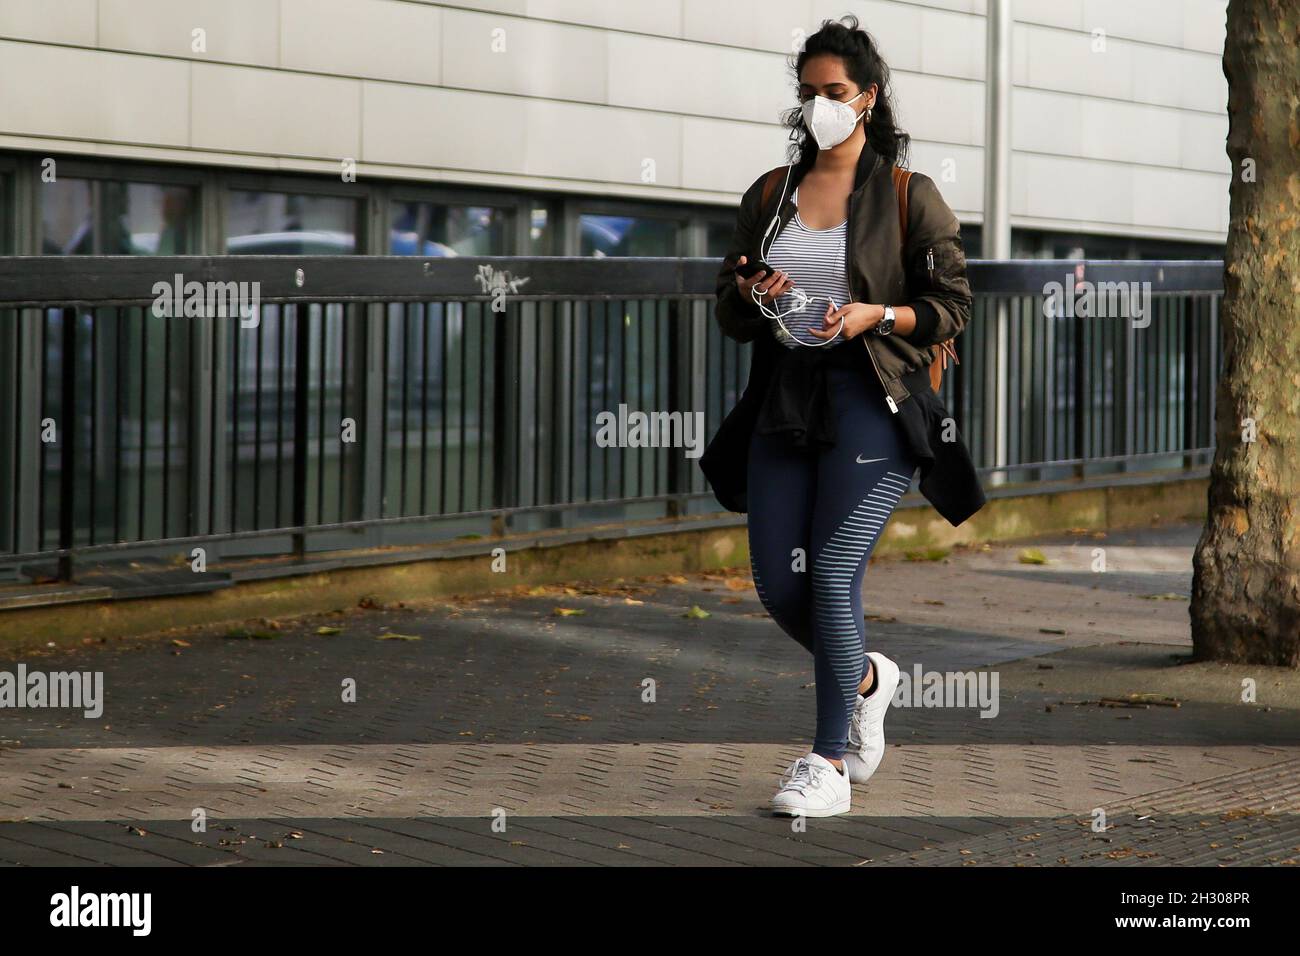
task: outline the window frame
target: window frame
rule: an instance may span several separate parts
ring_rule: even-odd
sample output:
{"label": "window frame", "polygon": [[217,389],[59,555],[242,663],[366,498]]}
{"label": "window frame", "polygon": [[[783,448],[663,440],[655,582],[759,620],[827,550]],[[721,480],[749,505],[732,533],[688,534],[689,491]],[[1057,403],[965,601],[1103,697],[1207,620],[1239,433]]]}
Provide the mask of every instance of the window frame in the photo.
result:
{"label": "window frame", "polygon": [[19,232],[18,225],[20,214],[18,199],[17,173],[16,164],[5,161],[6,157],[0,155],[0,255],[14,255],[19,247]]}
{"label": "window frame", "polygon": [[666,258],[689,256],[693,248],[698,248],[698,228],[702,215],[701,210],[683,203],[571,195],[565,197],[563,208],[565,241],[562,255],[581,256],[581,217],[585,215],[631,217],[643,219],[658,219],[678,222],[680,226],[676,237],[675,248]]}
{"label": "window frame", "polygon": [[379,184],[378,192],[382,193],[383,228],[379,233],[385,239],[382,255],[395,255],[388,250],[393,218],[393,206],[398,203],[413,203],[449,206],[485,206],[502,210],[506,216],[505,231],[505,249],[499,254],[506,256],[521,255],[520,249],[526,248],[528,237],[523,231],[531,227],[531,209],[535,204],[530,193],[516,193],[478,187],[451,187],[441,183],[424,185],[418,183],[403,182]]}
{"label": "window frame", "polygon": [[95,225],[91,255],[103,255],[101,230],[102,210],[100,187],[103,182],[163,186],[185,186],[192,189],[196,200],[188,238],[198,254],[203,251],[204,177],[201,169],[131,161],[108,161],[92,158],[54,154],[47,156],[30,155],[31,222],[30,254],[43,256],[44,228],[43,205],[40,189],[45,185],[41,178],[40,166],[46,158],[55,160],[55,182],[65,179],[84,180],[91,182],[91,212]]}
{"label": "window frame", "polygon": [[214,246],[207,253],[213,255],[227,255],[227,211],[231,192],[256,192],[329,198],[352,199],[355,205],[356,236],[353,254],[362,255],[375,254],[371,246],[375,230],[373,222],[373,184],[360,181],[348,183],[317,176],[275,172],[267,173],[243,170],[219,169],[212,182],[213,194],[212,210]]}

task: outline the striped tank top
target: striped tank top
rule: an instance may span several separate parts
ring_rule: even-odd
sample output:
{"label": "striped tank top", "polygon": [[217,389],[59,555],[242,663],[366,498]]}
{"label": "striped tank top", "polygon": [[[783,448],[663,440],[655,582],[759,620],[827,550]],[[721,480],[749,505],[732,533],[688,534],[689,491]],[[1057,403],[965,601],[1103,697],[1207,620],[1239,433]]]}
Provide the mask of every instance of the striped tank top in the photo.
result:
{"label": "striped tank top", "polygon": [[[773,268],[783,270],[792,278],[794,285],[809,296],[818,296],[802,311],[782,316],[781,321],[798,342],[788,340],[776,319],[769,319],[774,337],[788,348],[801,348],[801,343],[830,349],[846,341],[841,335],[823,346],[824,341],[808,333],[809,328],[821,328],[829,296],[838,309],[851,300],[846,274],[845,251],[848,220],[828,229],[809,229],[796,212],[777,235],[765,259]],[[799,304],[799,298],[788,292],[767,308],[783,313]],[[799,193],[797,187],[791,199],[797,207]]]}

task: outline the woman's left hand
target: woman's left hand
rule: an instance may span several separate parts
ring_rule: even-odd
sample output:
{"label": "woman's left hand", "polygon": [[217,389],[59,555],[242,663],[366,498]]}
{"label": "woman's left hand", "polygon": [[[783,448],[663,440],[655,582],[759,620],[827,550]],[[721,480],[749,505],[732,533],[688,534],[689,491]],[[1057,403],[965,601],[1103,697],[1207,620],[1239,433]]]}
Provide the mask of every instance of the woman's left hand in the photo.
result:
{"label": "woman's left hand", "polygon": [[813,328],[808,330],[810,334],[818,338],[829,340],[838,333],[841,319],[843,319],[842,336],[847,339],[855,337],[875,327],[884,316],[884,305],[851,302],[833,311],[828,303],[824,319],[824,326],[822,330]]}

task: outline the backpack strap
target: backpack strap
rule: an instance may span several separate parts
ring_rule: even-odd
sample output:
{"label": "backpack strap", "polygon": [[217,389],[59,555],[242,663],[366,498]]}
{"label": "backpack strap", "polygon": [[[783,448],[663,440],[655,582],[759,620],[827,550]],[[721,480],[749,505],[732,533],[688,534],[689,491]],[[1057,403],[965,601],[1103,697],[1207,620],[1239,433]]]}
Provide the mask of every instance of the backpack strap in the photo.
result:
{"label": "backpack strap", "polygon": [[762,200],[761,209],[766,209],[769,203],[777,182],[785,172],[786,167],[776,167],[768,173],[763,185],[762,192]]}
{"label": "backpack strap", "polygon": [[[911,172],[895,165],[890,171],[897,196],[902,252],[906,266],[906,254],[908,215],[908,186],[910,182]],[[943,373],[950,358],[956,364],[957,356],[952,340],[948,340],[929,347],[934,357],[929,367],[932,391],[939,392],[941,387]]]}
{"label": "backpack strap", "polygon": [[908,187],[912,172],[897,166],[893,166],[890,171],[897,197],[901,242],[905,254],[908,226]]}

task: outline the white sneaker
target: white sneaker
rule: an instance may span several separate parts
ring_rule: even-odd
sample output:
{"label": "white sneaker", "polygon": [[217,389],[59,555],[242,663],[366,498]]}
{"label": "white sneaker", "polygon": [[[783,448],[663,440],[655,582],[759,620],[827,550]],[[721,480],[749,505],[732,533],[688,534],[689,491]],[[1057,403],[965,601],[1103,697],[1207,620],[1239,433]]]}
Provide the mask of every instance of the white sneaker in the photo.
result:
{"label": "white sneaker", "polygon": [[899,668],[894,662],[877,652],[868,652],[875,674],[876,688],[869,697],[859,696],[848,727],[848,744],[844,758],[850,781],[865,784],[875,772],[883,759],[885,748],[883,724],[899,681]]}
{"label": "white sneaker", "polygon": [[851,783],[846,771],[837,770],[829,761],[817,754],[811,753],[796,760],[781,779],[781,787],[772,800],[773,813],[779,815],[817,817],[825,817],[849,812],[851,800]]}

